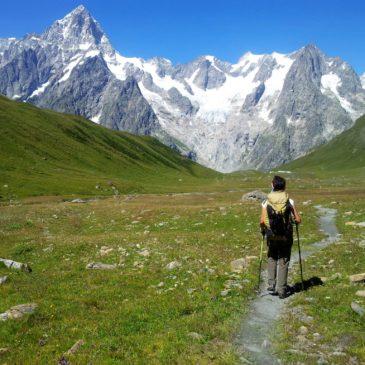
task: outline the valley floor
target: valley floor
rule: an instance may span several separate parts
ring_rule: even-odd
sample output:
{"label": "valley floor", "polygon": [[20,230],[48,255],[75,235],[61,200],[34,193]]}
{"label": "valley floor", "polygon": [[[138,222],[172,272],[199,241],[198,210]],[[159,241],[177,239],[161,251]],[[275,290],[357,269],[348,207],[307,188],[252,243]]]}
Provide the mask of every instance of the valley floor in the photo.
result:
{"label": "valley floor", "polygon": [[[84,203],[74,203],[48,198],[29,199],[0,206],[0,257],[28,263],[32,269],[31,273],[0,267],[0,276],[8,276],[8,281],[0,286],[0,313],[18,304],[33,303],[39,305],[33,313],[17,320],[7,320],[0,325],[0,362],[12,364],[55,364],[79,339],[84,342],[76,352],[63,357],[73,364],[235,364],[242,361],[233,340],[246,314],[249,302],[255,295],[259,259],[246,257],[259,255],[260,235],[258,228],[259,202],[241,202],[242,191],[213,193],[178,194],[122,195],[110,198],[90,200]],[[338,208],[338,226],[343,235],[339,242],[305,262],[305,275],[333,277],[338,271],[339,277],[290,298],[287,313],[273,339],[275,353],[286,363],[317,363],[317,358],[286,350],[298,347],[301,318],[304,314],[313,317],[313,322],[305,325],[308,331],[303,352],[324,353],[320,357],[329,363],[340,363],[344,359],[360,364],[365,361],[364,344],[364,319],[350,309],[352,300],[364,306],[364,298],[354,296],[361,285],[349,285],[348,275],[364,271],[364,228],[346,225],[347,221],[361,222],[365,220],[364,199],[365,191],[353,186],[318,188],[305,184],[292,193],[305,220],[301,228],[303,246],[309,245],[324,236],[317,230],[317,217],[312,205],[318,204]],[[246,258],[247,266],[241,273],[233,272],[230,263],[237,258]],[[108,270],[87,269],[89,263],[111,264]],[[319,333],[321,339],[314,341],[313,332]],[[298,275],[295,271],[291,281],[297,281]],[[333,355],[336,351],[344,354]]]}

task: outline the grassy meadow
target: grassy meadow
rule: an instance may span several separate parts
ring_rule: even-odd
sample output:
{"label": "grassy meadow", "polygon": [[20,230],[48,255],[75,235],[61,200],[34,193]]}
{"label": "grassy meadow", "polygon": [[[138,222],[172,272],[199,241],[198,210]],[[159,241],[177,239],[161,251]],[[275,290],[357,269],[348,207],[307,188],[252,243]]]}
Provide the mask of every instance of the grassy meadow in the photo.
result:
{"label": "grassy meadow", "polygon": [[[234,346],[237,333],[248,312],[250,300],[256,296],[260,235],[258,224],[261,207],[258,201],[241,201],[242,194],[257,189],[268,192],[273,174],[249,171],[224,175],[203,167],[181,156],[151,137],[144,137],[108,130],[80,117],[64,115],[0,97],[0,257],[26,263],[33,269],[30,273],[0,266],[0,277],[7,276],[8,280],[0,285],[0,314],[19,304],[37,303],[37,310],[20,318],[0,322],[0,364],[237,364],[247,357]],[[313,154],[281,168],[288,181],[288,189],[302,215],[301,242],[304,247],[324,237],[318,226],[318,217],[313,205],[320,204],[338,209],[338,227],[342,235],[341,240],[305,261],[305,277],[318,276],[330,278],[324,284],[292,297],[276,332],[273,349],[284,364],[365,363],[364,319],[350,309],[352,300],[364,307],[364,299],[354,295],[364,284],[349,285],[348,275],[364,272],[364,227],[346,225],[347,221],[364,222],[363,155],[363,119],[359,119],[354,132],[348,131],[320,150],[318,159]],[[241,273],[233,272],[230,262],[245,257],[247,265]],[[90,263],[110,264],[109,270],[88,269]],[[304,316],[311,317],[305,336],[301,334]],[[65,353],[81,339],[84,343],[71,354]],[[298,281],[297,265],[291,273],[290,282]],[[357,163],[347,165],[349,153]],[[314,164],[318,160],[323,162],[321,166]]]}

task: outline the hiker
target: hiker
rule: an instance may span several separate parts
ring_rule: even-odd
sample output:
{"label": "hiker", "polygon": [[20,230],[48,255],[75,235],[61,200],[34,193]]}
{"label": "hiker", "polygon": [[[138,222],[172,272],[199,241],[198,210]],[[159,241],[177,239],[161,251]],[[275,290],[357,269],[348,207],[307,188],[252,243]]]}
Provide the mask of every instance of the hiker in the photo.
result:
{"label": "hiker", "polygon": [[268,282],[269,286],[267,290],[273,294],[278,294],[280,299],[284,299],[287,295],[287,282],[288,270],[293,240],[293,234],[292,219],[297,224],[301,224],[301,218],[296,209],[293,200],[289,198],[287,192],[285,191],[286,183],[285,179],[279,176],[274,176],[272,183],[272,191],[268,194],[267,198],[262,204],[262,209],[260,223],[262,232],[266,237],[268,248]]}

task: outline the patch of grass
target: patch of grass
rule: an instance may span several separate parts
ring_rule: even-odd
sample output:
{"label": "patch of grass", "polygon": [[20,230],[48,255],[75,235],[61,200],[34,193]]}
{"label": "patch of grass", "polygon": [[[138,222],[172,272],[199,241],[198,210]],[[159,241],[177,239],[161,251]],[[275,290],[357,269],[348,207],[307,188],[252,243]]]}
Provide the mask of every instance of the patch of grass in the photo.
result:
{"label": "patch of grass", "polygon": [[[364,229],[356,226],[346,225],[347,221],[364,222],[365,217],[364,192],[357,194],[355,201],[353,196],[343,196],[339,199],[335,196],[336,204],[330,205],[338,210],[337,224],[342,235],[339,241],[307,259],[305,263],[305,273],[306,277],[318,276],[324,278],[325,282],[323,286],[314,287],[304,293],[297,294],[290,303],[290,307],[283,318],[279,330],[281,335],[276,337],[279,356],[287,363],[303,362],[307,363],[315,362],[320,358],[333,364],[356,363],[363,363],[365,359],[365,320],[351,309],[351,302],[355,302],[365,307],[365,299],[355,295],[356,291],[364,288],[362,284],[350,284],[349,275],[364,272],[365,264],[364,246],[365,234]],[[304,325],[308,329],[308,333],[303,338],[297,337],[300,335],[299,328]],[[299,280],[298,270],[294,279]],[[323,205],[329,203],[322,200]],[[308,359],[308,353],[312,356]],[[311,320],[307,321],[308,315]]]}
{"label": "patch of grass", "polygon": [[343,176],[355,176],[359,178],[364,175],[365,171],[365,115],[357,120],[354,126],[339,135],[329,142],[316,149],[311,153],[305,156],[280,167],[279,170],[291,170],[310,173],[319,176],[323,178],[329,175],[338,177]]}

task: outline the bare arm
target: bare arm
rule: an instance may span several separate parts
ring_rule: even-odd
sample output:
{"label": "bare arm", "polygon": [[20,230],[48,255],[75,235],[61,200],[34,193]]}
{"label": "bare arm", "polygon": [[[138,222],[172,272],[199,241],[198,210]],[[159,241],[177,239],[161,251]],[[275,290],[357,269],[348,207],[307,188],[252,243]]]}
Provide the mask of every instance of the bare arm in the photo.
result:
{"label": "bare arm", "polygon": [[297,211],[295,206],[294,205],[293,210],[294,218],[296,223],[299,224],[301,223],[301,218],[298,212]]}
{"label": "bare arm", "polygon": [[261,215],[260,220],[260,226],[264,226],[265,225],[266,209],[267,208],[262,207]]}

